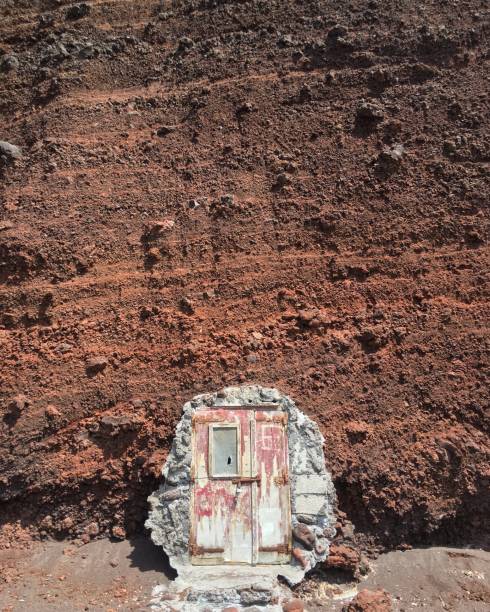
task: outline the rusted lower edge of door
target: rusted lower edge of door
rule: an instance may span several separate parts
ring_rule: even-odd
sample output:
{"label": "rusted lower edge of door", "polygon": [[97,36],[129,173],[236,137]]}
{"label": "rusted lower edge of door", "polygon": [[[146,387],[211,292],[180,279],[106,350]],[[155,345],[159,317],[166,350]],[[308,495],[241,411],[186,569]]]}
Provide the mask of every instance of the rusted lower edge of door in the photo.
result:
{"label": "rusted lower edge of door", "polygon": [[260,546],[259,549],[260,552],[276,552],[282,554],[289,554],[291,551],[291,543],[288,538],[288,543],[275,546]]}

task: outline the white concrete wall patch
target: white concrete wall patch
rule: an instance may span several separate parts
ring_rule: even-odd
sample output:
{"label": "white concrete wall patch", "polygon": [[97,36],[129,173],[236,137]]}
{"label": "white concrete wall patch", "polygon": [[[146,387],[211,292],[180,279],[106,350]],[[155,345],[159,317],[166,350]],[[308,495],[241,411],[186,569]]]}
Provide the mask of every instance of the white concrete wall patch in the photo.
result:
{"label": "white concrete wall patch", "polygon": [[307,475],[303,474],[295,477],[295,489],[296,495],[311,494],[327,496],[328,492],[329,482],[326,475]]}

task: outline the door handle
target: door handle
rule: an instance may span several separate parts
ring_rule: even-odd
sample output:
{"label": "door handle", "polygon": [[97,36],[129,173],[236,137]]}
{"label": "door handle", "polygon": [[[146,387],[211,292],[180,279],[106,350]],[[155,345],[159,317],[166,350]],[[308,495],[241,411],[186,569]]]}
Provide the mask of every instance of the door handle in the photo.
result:
{"label": "door handle", "polygon": [[244,483],[251,483],[256,482],[260,486],[261,481],[261,477],[260,476],[256,476],[254,477],[243,477],[237,478],[232,480],[232,483],[238,485]]}

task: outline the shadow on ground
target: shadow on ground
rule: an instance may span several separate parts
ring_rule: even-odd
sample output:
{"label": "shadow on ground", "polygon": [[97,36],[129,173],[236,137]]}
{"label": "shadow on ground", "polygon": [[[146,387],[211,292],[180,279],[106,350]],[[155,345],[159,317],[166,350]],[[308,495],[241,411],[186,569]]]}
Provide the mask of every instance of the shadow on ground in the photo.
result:
{"label": "shadow on ground", "polygon": [[130,539],[131,552],[128,556],[132,567],[136,568],[143,572],[149,571],[162,572],[168,580],[173,580],[177,577],[177,573],[170,565],[169,558],[162,548],[155,545],[149,537],[140,536]]}

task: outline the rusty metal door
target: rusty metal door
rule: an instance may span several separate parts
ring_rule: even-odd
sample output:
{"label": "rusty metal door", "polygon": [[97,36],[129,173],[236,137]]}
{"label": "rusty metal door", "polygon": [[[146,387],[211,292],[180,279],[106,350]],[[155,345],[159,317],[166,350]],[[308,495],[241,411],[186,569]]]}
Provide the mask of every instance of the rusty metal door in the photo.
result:
{"label": "rusty metal door", "polygon": [[288,562],[290,558],[290,508],[288,474],[288,459],[286,429],[287,416],[283,413],[240,407],[215,409],[196,413],[193,419],[193,450],[190,552],[193,564],[243,563],[247,564]]}

